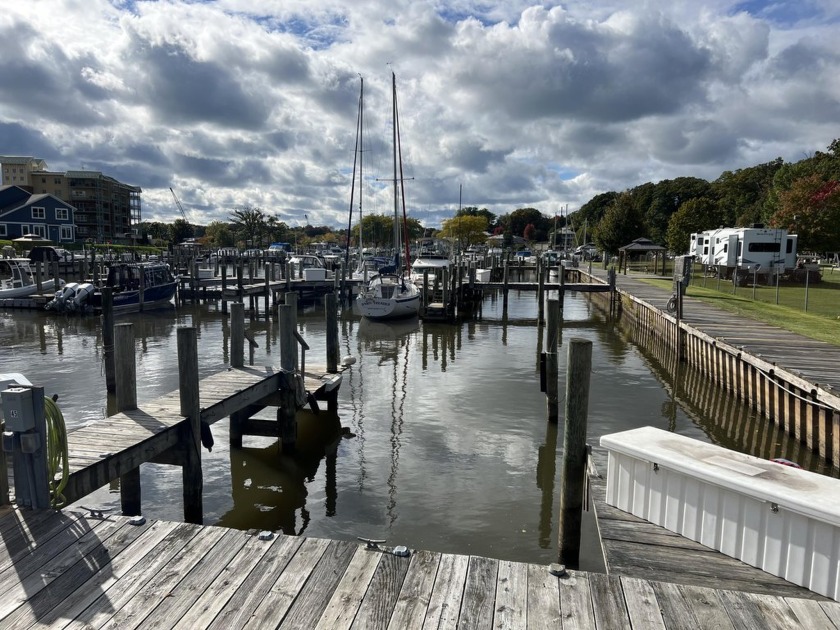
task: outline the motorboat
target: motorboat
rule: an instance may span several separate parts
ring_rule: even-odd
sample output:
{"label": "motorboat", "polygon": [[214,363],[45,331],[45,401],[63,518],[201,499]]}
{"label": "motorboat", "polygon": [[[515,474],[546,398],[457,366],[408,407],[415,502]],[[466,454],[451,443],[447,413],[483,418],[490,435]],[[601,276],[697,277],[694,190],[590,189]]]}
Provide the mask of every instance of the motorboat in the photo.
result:
{"label": "motorboat", "polygon": [[417,286],[422,286],[424,282],[424,276],[428,274],[428,281],[431,286],[442,276],[442,271],[451,267],[452,263],[448,246],[445,242],[435,239],[422,239],[417,255],[411,266],[412,279]]}
{"label": "motorboat", "polygon": [[[0,299],[25,297],[36,294],[38,290],[38,286],[28,258],[0,258]],[[49,293],[56,290],[54,279],[44,279],[41,284],[41,291]],[[59,287],[64,286],[64,280],[59,279]]]}
{"label": "motorboat", "polygon": [[[171,304],[177,290],[177,281],[172,274],[169,265],[161,262],[121,262],[111,264],[108,269],[108,275],[104,286],[112,289],[112,303],[114,312],[127,312],[159,308]],[[102,309],[103,303],[102,290],[89,283],[70,283],[74,286],[66,286],[46,305],[46,309],[62,312],[77,312],[81,313]]]}

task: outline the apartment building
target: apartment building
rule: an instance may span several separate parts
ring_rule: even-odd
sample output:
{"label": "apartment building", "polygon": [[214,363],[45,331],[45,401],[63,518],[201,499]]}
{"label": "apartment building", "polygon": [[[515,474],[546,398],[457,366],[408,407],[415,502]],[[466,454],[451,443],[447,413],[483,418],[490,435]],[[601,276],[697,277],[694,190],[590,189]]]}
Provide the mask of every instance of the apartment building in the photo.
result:
{"label": "apartment building", "polygon": [[0,171],[2,178],[0,184],[20,186],[29,190],[34,194],[48,194],[75,206],[75,235],[77,240],[90,240],[96,242],[126,242],[131,240],[132,230],[141,220],[141,188],[125,184],[98,171],[80,170],[57,172],[48,170],[46,162],[38,158],[15,156],[0,156]]}

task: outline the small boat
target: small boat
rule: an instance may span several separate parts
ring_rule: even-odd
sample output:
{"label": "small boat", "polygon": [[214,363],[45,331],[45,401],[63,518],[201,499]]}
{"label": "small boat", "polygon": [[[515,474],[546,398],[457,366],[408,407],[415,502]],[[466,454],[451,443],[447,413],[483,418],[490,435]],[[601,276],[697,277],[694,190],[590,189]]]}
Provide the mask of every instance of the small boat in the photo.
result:
{"label": "small boat", "polygon": [[421,298],[419,289],[410,279],[410,263],[407,250],[405,255],[406,270],[401,263],[401,245],[408,247],[408,243],[401,238],[399,210],[401,197],[403,221],[405,221],[405,200],[401,161],[397,157],[402,155],[399,140],[399,125],[395,76],[392,72],[393,133],[394,215],[393,219],[394,241],[394,265],[388,272],[382,270],[371,278],[367,286],[358,295],[356,301],[359,313],[364,317],[379,320],[396,319],[419,315]]}
{"label": "small boat", "polygon": [[[7,298],[19,298],[34,295],[38,290],[38,286],[31,268],[29,258],[0,258],[0,299]],[[41,284],[41,291],[50,292],[55,290],[55,279],[44,279]],[[64,281],[59,279],[59,286],[64,286]]]}
{"label": "small boat", "polygon": [[294,277],[303,277],[304,280],[312,281],[317,280],[326,280],[328,275],[326,266],[323,259],[317,255],[313,254],[296,254],[288,260]]}
{"label": "small boat", "polygon": [[[112,289],[112,302],[114,312],[126,312],[155,309],[171,304],[177,288],[177,281],[172,274],[168,264],[157,262],[120,262],[109,265],[105,286]],[[75,286],[65,286],[64,290],[57,292],[55,298],[46,305],[46,309],[62,312],[77,312],[81,313],[102,309],[102,291],[89,283],[70,283]]]}
{"label": "small boat", "polygon": [[416,257],[411,266],[412,275],[412,279],[417,286],[422,286],[424,281],[424,273],[428,271],[428,281],[430,285],[433,285],[437,277],[442,275],[443,270],[451,267],[452,263],[447,243],[437,239],[423,239],[420,243],[419,250]]}

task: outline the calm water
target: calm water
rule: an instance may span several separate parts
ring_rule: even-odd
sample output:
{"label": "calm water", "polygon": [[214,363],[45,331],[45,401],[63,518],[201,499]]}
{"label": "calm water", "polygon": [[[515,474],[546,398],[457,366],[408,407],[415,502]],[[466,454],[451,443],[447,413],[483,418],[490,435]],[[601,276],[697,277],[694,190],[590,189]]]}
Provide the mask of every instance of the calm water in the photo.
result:
{"label": "calm water", "polygon": [[[501,297],[486,296],[480,320],[459,325],[430,325],[415,321],[378,325],[345,313],[340,323],[341,354],[356,357],[357,363],[344,374],[337,416],[300,412],[299,454],[281,458],[276,443],[266,438],[246,438],[243,449],[229,449],[226,421],[212,425],[216,444],[211,454],[203,450],[205,523],[351,540],[358,536],[387,539],[390,544],[548,564],[555,560],[562,421],[559,430],[545,422],[545,397],[539,390],[539,348],[534,294],[511,294],[507,320],[503,320]],[[807,468],[832,473],[790,440],[756,420],[748,409],[721,395],[684,368],[676,377],[616,329],[583,297],[567,297],[560,354],[561,398],[564,390],[567,341],[576,336],[594,342],[588,437],[600,469],[605,470],[607,458],[597,445],[603,435],[648,424],[766,457],[783,456],[801,461]],[[69,428],[108,414],[99,319],[9,311],[0,313],[0,372],[22,372],[49,395],[57,392]],[[176,329],[180,326],[197,326],[201,377],[223,368],[227,361],[227,321],[213,304],[118,318],[135,326],[139,402],[177,389]],[[145,516],[179,521],[182,517],[180,469],[147,463],[140,468]],[[325,325],[322,307],[299,313],[300,332],[310,345],[306,364],[324,364]],[[254,364],[280,363],[276,323],[263,318],[245,322],[257,337]],[[115,484],[83,500],[81,504],[119,509],[119,489]],[[596,570],[601,561],[588,538],[581,567]]]}

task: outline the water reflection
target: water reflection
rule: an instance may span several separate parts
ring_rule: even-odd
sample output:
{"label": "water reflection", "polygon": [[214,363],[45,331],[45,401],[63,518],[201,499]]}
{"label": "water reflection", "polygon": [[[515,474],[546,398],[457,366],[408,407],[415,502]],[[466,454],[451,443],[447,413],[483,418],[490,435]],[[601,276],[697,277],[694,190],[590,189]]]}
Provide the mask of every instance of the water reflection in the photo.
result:
{"label": "water reflection", "polygon": [[254,528],[271,531],[280,531],[288,535],[300,535],[305,533],[312,518],[310,511],[314,507],[309,500],[310,486],[315,480],[322,461],[325,461],[324,484],[324,517],[335,517],[337,504],[336,465],[338,444],[342,438],[341,424],[338,416],[325,411],[315,414],[301,410],[298,414],[298,435],[297,450],[294,454],[281,456],[278,441],[257,440],[262,444],[230,449],[230,470],[232,507],[218,519],[217,525],[242,529]]}

